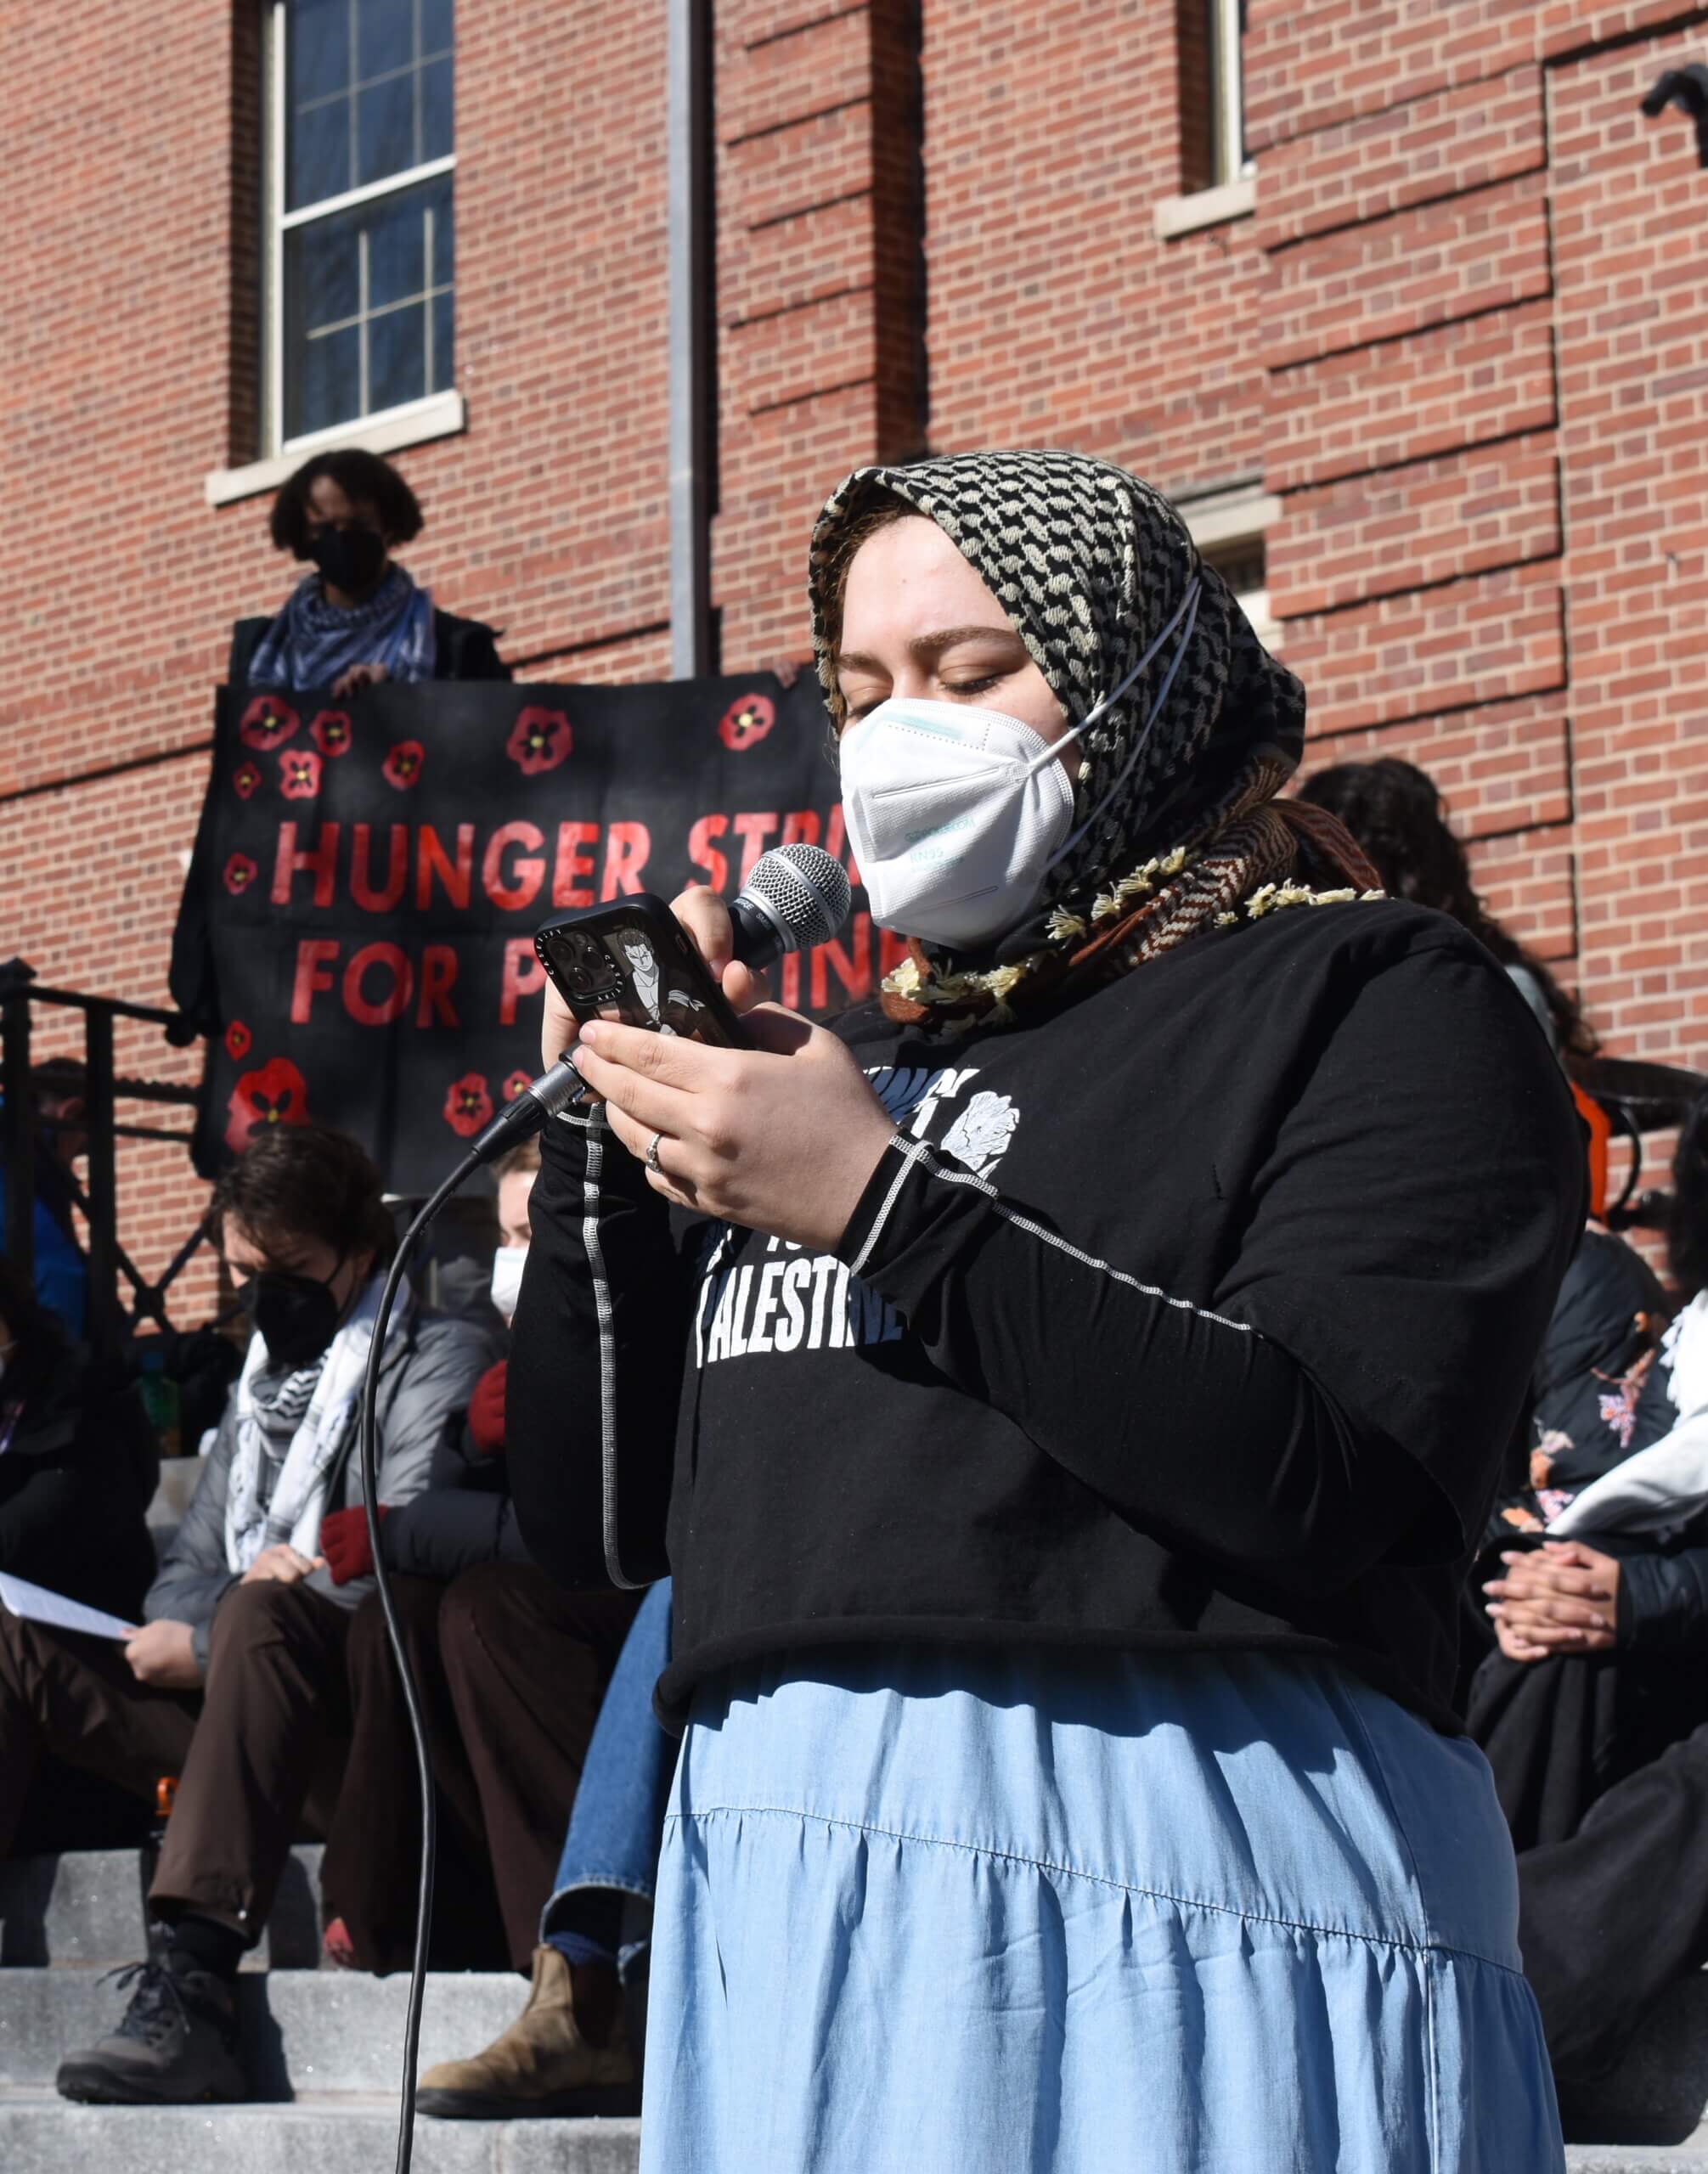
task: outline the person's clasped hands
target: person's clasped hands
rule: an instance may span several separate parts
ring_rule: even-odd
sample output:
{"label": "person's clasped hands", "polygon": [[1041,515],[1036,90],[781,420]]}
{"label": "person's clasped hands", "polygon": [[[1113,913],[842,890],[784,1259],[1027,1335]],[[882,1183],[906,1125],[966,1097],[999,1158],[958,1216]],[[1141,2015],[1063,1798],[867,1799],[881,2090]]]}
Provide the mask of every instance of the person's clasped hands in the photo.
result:
{"label": "person's clasped hands", "polygon": [[1611,1649],[1616,1642],[1620,1563],[1576,1541],[1547,1541],[1538,1550],[1502,1552],[1505,1575],[1485,1582],[1487,1607],[1502,1651],[1511,1660],[1529,1664],[1559,1655],[1580,1655]]}
{"label": "person's clasped hands", "polygon": [[733,956],[733,930],[727,907],[717,892],[695,887],[674,900],[673,908],[757,1046],[730,1050],[600,1019],[581,1028],[549,983],[542,1044],[548,1067],[573,1042],[578,1072],[605,1103],[617,1138],[647,1169],[651,1188],[679,1206],[820,1250],[834,1249],[895,1129],[853,1056],[836,1037],[766,999],[763,980]]}
{"label": "person's clasped hands", "polygon": [[333,681],[330,692],[335,700],[345,700],[360,690],[384,684],[389,676],[386,664],[378,661],[350,666]]}

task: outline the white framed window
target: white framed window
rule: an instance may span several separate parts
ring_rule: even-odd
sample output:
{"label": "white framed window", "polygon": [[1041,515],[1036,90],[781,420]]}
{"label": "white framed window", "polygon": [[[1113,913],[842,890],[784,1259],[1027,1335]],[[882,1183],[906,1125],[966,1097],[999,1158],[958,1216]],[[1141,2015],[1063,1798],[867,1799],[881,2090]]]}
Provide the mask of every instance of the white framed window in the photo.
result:
{"label": "white framed window", "polygon": [[1177,509],[1192,535],[1204,562],[1221,575],[1265,646],[1273,652],[1282,645],[1282,628],[1271,615],[1266,572],[1266,531],[1282,516],[1282,502],[1264,491],[1260,482],[1237,485],[1178,504]]}
{"label": "white framed window", "polygon": [[1207,549],[1203,553],[1203,561],[1220,574],[1265,645],[1271,651],[1278,650],[1282,642],[1282,630],[1271,615],[1267,584],[1265,538],[1258,533],[1235,544]]}
{"label": "white framed window", "polygon": [[1243,63],[1248,0],[1177,0],[1176,26],[1181,161],[1181,192],[1153,206],[1154,232],[1164,242],[1253,215],[1255,205],[1255,163],[1246,156]]}
{"label": "white framed window", "polygon": [[430,408],[454,393],[454,0],[270,0],[268,17],[264,355],[264,453],[281,455],[316,440]]}

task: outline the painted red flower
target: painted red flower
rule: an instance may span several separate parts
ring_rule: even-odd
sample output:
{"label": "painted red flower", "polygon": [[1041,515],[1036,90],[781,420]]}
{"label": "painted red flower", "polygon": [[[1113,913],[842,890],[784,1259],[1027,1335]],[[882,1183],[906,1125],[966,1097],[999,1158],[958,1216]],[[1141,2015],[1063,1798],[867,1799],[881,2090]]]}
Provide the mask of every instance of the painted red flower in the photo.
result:
{"label": "painted red flower", "polygon": [[506,1078],[501,1090],[504,1101],[507,1103],[513,1101],[531,1085],[531,1076],[525,1071],[518,1069]]}
{"label": "painted red flower", "polygon": [[240,797],[246,800],[259,788],[262,782],[262,773],[252,761],[245,760],[234,770],[231,781],[234,788]]}
{"label": "painted red flower", "polygon": [[248,1052],[251,1045],[251,1032],[242,1022],[234,1020],[228,1023],[223,1038],[226,1051],[234,1061],[240,1061]]}
{"label": "painted red flower", "polygon": [[418,781],[424,760],[424,749],[418,741],[404,741],[393,745],[381,766],[381,774],[386,782],[399,791],[409,789]]}
{"label": "painted red flower", "polygon": [[319,755],[309,750],[290,750],[280,755],[281,793],[286,799],[307,799],[317,797],[321,781],[322,761]]}
{"label": "painted red flower", "polygon": [[248,855],[240,852],[233,852],[223,870],[223,883],[228,893],[236,897],[246,891],[254,881],[258,871],[256,863]]}
{"label": "painted red flower", "polygon": [[228,1099],[225,1143],[234,1152],[241,1153],[253,1138],[273,1125],[305,1124],[308,1118],[306,1083],[295,1062],[276,1056],[256,1070],[240,1075]]}
{"label": "painted red flower", "polygon": [[310,736],[321,755],[330,760],[347,752],[352,741],[352,727],[347,713],[326,709],[318,713],[310,727]]}
{"label": "painted red flower", "polygon": [[771,729],[775,719],[775,706],[769,697],[758,692],[741,696],[728,707],[717,729],[724,745],[732,752],[741,752],[763,740]]}
{"label": "painted red flower", "polygon": [[471,1072],[453,1083],[448,1090],[443,1112],[445,1121],[459,1136],[470,1137],[488,1123],[494,1113],[486,1077]]}
{"label": "painted red flower", "polygon": [[568,719],[562,712],[532,706],[521,710],[506,744],[506,752],[526,775],[533,775],[555,769],[567,757],[572,745],[572,731]]}
{"label": "painted red flower", "polygon": [[257,696],[248,706],[240,724],[239,735],[245,745],[263,752],[274,750],[296,733],[300,721],[296,712],[273,695]]}

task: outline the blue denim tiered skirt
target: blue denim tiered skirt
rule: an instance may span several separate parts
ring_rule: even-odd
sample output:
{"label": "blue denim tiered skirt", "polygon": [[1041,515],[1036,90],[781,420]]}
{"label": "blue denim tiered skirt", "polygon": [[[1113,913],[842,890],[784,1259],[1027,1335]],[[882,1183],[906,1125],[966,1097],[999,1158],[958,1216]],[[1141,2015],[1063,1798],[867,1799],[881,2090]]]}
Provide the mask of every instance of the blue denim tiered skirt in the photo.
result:
{"label": "blue denim tiered skirt", "polygon": [[1253,1654],[1082,1656],[882,1651],[739,1672],[702,1693],[680,1753],[660,1865],[646,2061],[642,2174],[1554,2174],[1564,2163],[1539,2019],[1517,1952],[1513,1854],[1483,1757],[1328,1664]]}

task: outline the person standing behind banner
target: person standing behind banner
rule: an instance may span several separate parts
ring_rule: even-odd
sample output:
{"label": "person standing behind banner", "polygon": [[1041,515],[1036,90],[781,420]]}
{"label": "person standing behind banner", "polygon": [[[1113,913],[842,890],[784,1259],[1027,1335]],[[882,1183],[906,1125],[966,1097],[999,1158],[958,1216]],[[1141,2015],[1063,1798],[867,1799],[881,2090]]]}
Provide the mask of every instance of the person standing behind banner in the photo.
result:
{"label": "person standing behind banner", "polygon": [[348,448],[314,454],[288,479],[273,501],[269,527],[274,546],[314,566],[275,617],[238,621],[227,673],[228,684],[329,690],[339,700],[382,681],[504,680],[511,675],[499,656],[493,628],[441,611],[391,555],[420,535],[424,524],[420,506],[408,483],[387,460],[362,449]]}

